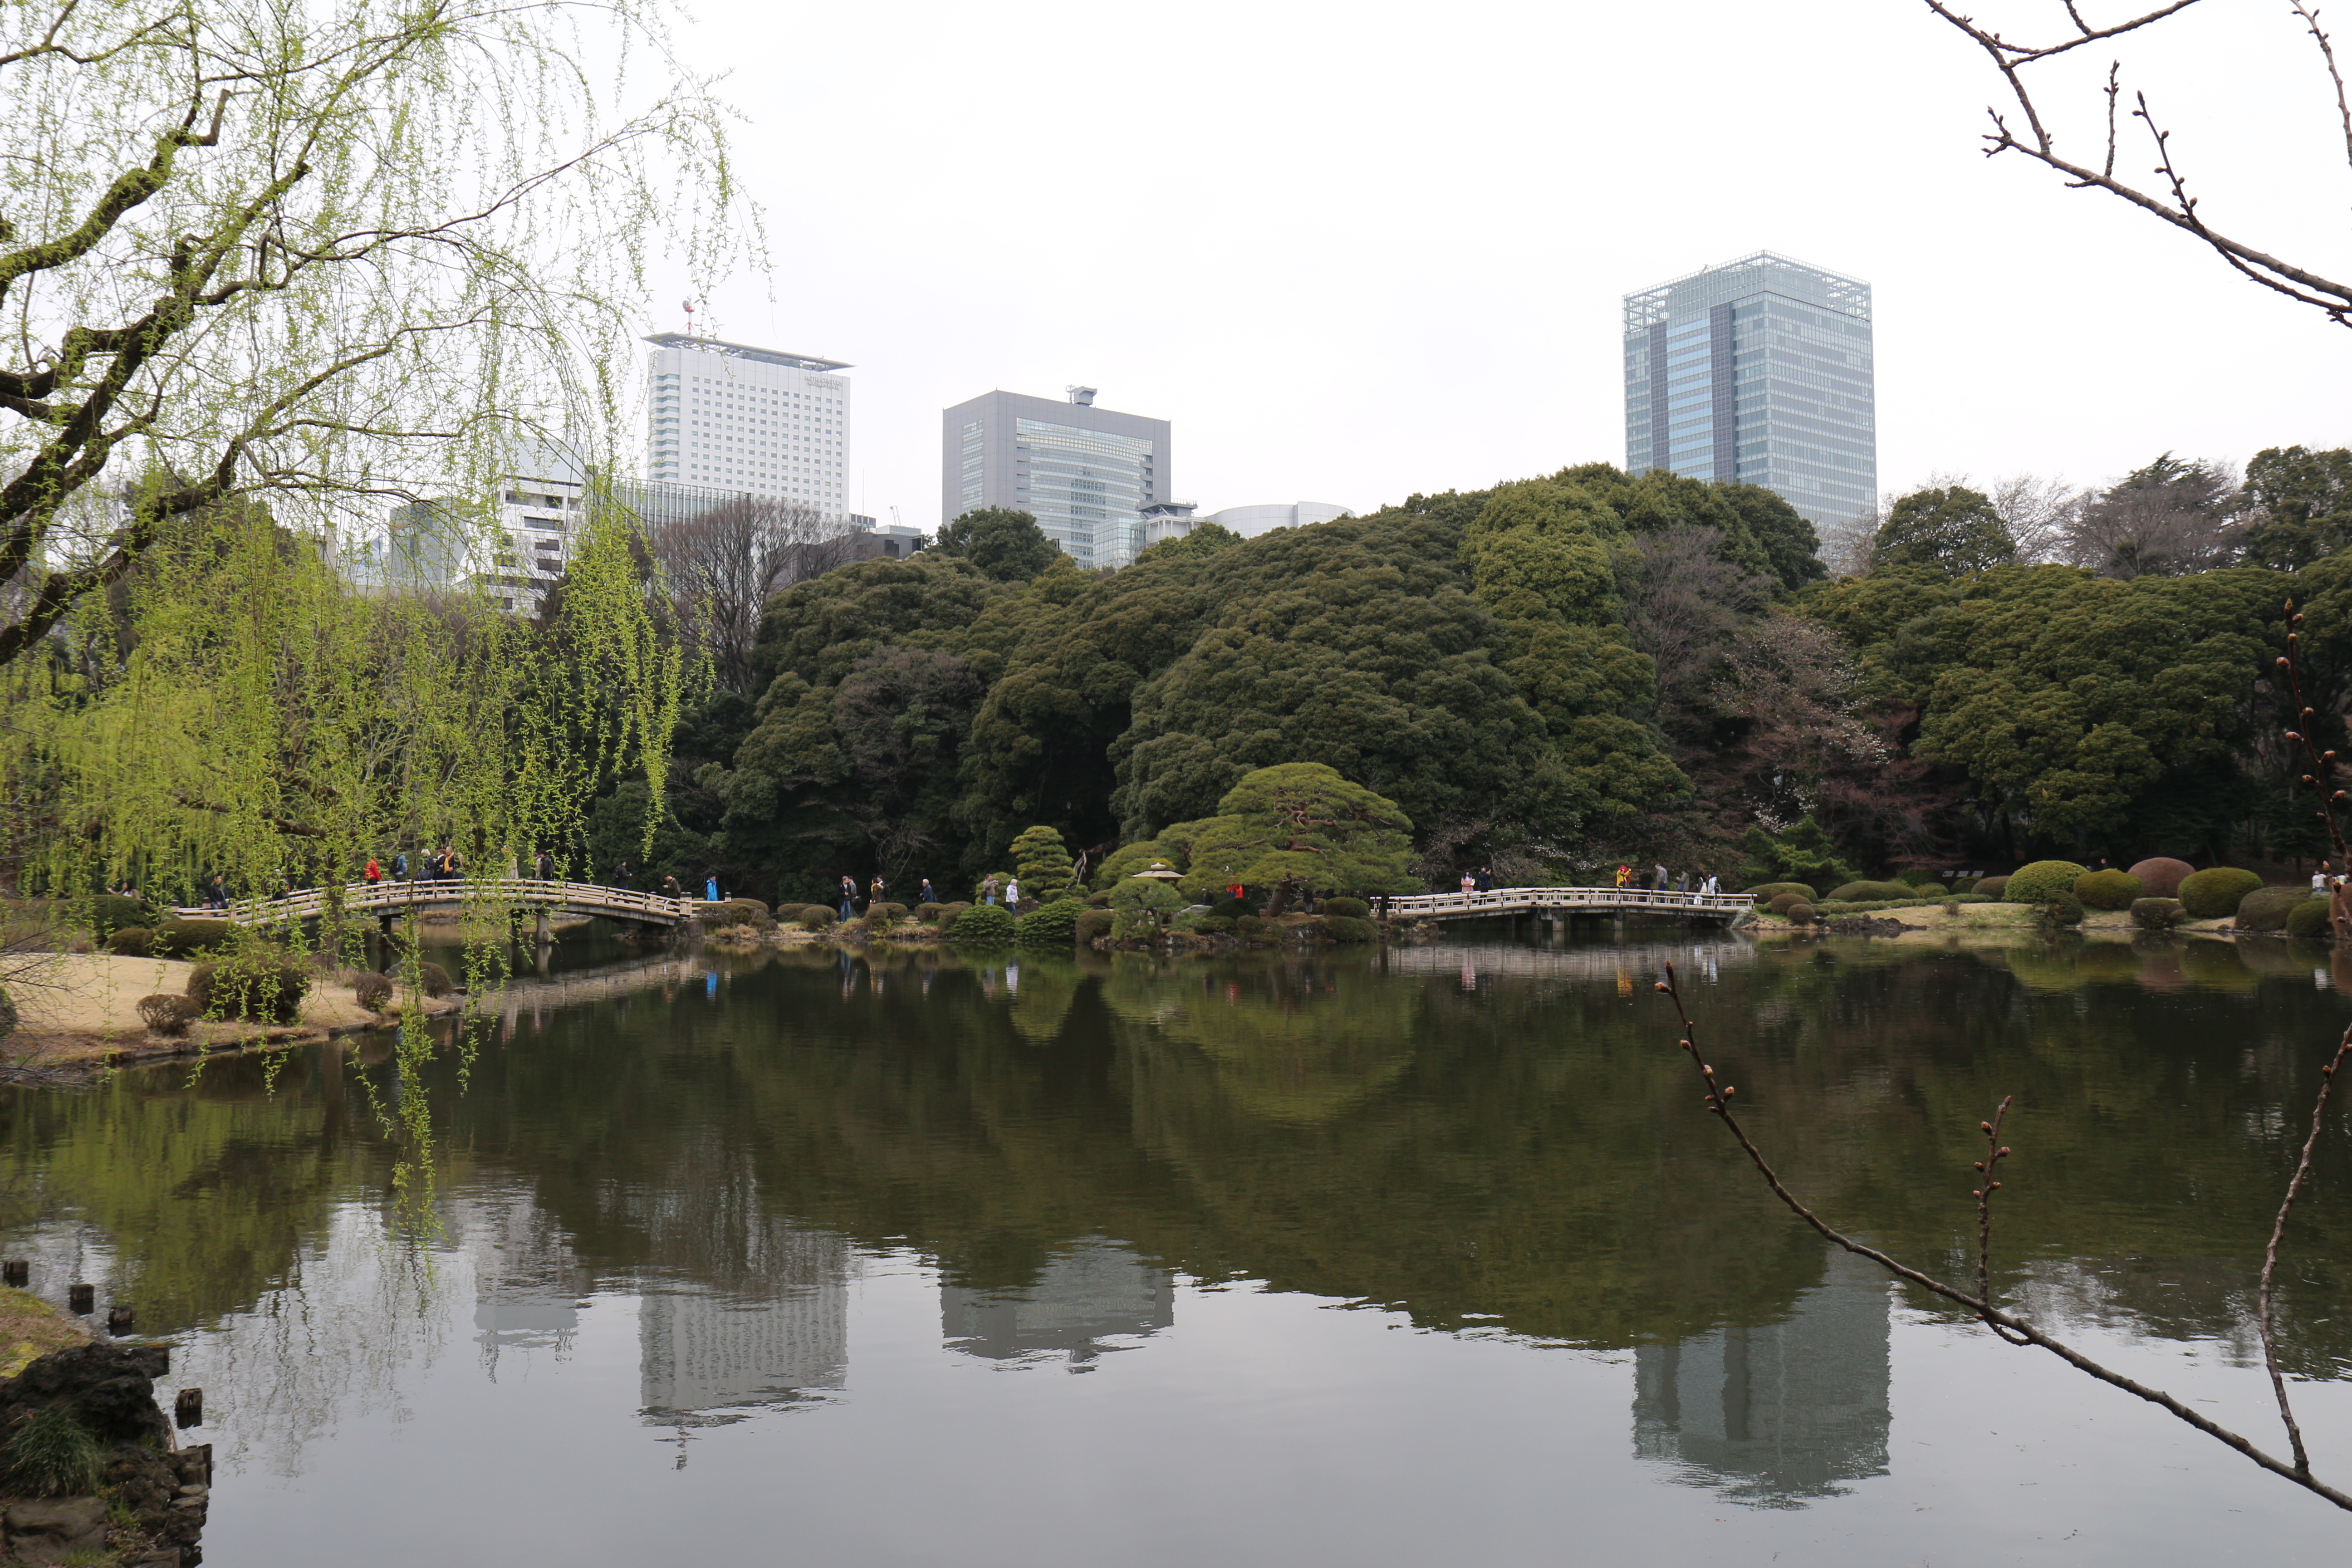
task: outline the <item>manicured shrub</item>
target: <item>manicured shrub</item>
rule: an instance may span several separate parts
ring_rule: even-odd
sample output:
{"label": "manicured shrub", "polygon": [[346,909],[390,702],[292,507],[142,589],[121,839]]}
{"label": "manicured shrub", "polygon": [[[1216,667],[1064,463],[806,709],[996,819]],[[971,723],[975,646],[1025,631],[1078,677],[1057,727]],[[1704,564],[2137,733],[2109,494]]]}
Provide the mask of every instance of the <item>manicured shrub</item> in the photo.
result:
{"label": "manicured shrub", "polygon": [[968,902],[958,900],[940,905],[937,922],[943,931],[961,913],[973,906]]}
{"label": "manicured shrub", "polygon": [[204,1016],[271,1023],[292,1023],[299,1018],[300,1004],[313,979],[310,967],[283,953],[254,951],[194,967],[185,984],[186,994]]}
{"label": "manicured shrub", "polygon": [[890,900],[869,906],[865,917],[869,926],[875,929],[883,929],[906,919],[909,913],[906,906]]}
{"label": "manicured shrub", "polygon": [[1815,921],[1815,912],[1812,905],[1801,900],[1790,906],[1784,912],[1785,917],[1793,924],[1800,926],[1809,926]]}
{"label": "manicured shrub", "polygon": [[149,918],[145,908],[139,899],[106,893],[94,900],[92,910],[93,935],[102,942],[115,931],[128,927],[147,925]]}
{"label": "manicured shrub", "polygon": [[2075,880],[2072,890],[2086,908],[2103,910],[2127,910],[2134,901],[2144,895],[2144,889],[2137,879],[2126,872],[2107,869],[2085,873]]}
{"label": "manicured shrub", "polygon": [[1762,883],[1746,889],[1759,904],[1768,904],[1773,899],[1785,893],[1809,902],[1817,898],[1816,889],[1805,884],[1789,881]]}
{"label": "manicured shrub", "polygon": [[1098,891],[1087,895],[1084,900],[1090,909],[1100,910],[1109,910],[1113,895],[1108,891]]}
{"label": "manicured shrub", "polygon": [[2046,922],[2060,926],[2076,926],[2081,924],[2085,912],[2083,903],[2070,889],[2057,889],[2047,894],[2040,905],[2040,918]]}
{"label": "manicured shrub", "polygon": [[1196,929],[1203,934],[1233,936],[1236,930],[1236,920],[1213,915],[1200,917]]}
{"label": "manicured shrub", "polygon": [[1784,891],[1774,895],[1764,907],[1774,915],[1784,916],[1790,908],[1800,902],[1809,901],[1795,893]]}
{"label": "manicured shrub", "polygon": [[928,924],[936,924],[943,906],[935,902],[922,902],[914,907],[912,912],[913,916],[919,922]]}
{"label": "manicured shrub", "polygon": [[2231,867],[2219,867],[2193,873],[2179,883],[2177,895],[2191,920],[2222,919],[2234,913],[2243,897],[2263,886],[2261,878],[2252,871]]}
{"label": "manicured shrub", "polygon": [[1379,927],[1370,919],[1343,915],[1326,914],[1323,923],[1325,932],[1333,942],[1346,943],[1360,943],[1374,942],[1379,938]]}
{"label": "manicured shrub", "polygon": [[1895,879],[1914,889],[1932,887],[1940,889],[1942,879],[1936,871],[1924,868],[1914,868],[1902,873]]}
{"label": "manicured shrub", "polygon": [[765,905],[756,900],[735,898],[706,909],[701,917],[705,924],[711,929],[722,929],[740,925],[766,931],[776,923]]}
{"label": "manicured shrub", "polygon": [[2290,936],[2301,938],[2325,938],[2333,936],[2330,900],[2325,898],[2307,898],[2289,910],[2284,922],[2285,930]]}
{"label": "manicured shrub", "polygon": [[1971,890],[1993,901],[2003,901],[2007,900],[2007,887],[2009,880],[2008,876],[1995,876],[1979,879]]}
{"label": "manicured shrub", "polygon": [[2263,886],[2247,893],[2241,900],[2235,912],[2234,923],[2238,929],[2258,931],[2283,931],[2289,910],[2310,897],[2307,887]]}
{"label": "manicured shrub", "polygon": [[1121,941],[1149,938],[1166,929],[1171,921],[1187,906],[1184,897],[1173,888],[1159,880],[1136,876],[1118,884],[1113,890],[1114,936]]}
{"label": "manicured shrub", "polygon": [[228,921],[211,920],[184,920],[175,918],[167,921],[154,931],[153,945],[154,955],[180,959],[221,948],[230,941],[234,928]]}
{"label": "manicured shrub", "polygon": [[1850,882],[1832,890],[1825,901],[1845,903],[1873,902],[1908,899],[1916,896],[1914,889],[1905,883],[1872,880]]}
{"label": "manicured shrub", "polygon": [[982,904],[967,908],[947,927],[947,935],[957,944],[988,946],[1010,944],[1015,938],[1015,918],[1001,906]]}
{"label": "manicured shrub", "polygon": [[2194,873],[2194,868],[2181,860],[2167,858],[2151,858],[2141,861],[2130,868],[2129,874],[2140,879],[2145,897],[2177,898],[2180,883]]}
{"label": "manicured shrub", "polygon": [[827,930],[837,923],[838,917],[835,910],[820,905],[807,905],[800,910],[795,922],[809,931],[817,931]]}
{"label": "manicured shrub", "polygon": [[1279,929],[1277,924],[1256,915],[1244,915],[1238,918],[1235,922],[1237,934],[1245,940],[1254,939],[1263,940],[1276,935]]}
{"label": "manicured shrub", "polygon": [[1326,899],[1322,904],[1325,916],[1359,920],[1366,919],[1370,913],[1370,904],[1364,900],[1346,896]]}
{"label": "manicured shrub", "polygon": [[159,1036],[174,1037],[184,1036],[203,1010],[193,998],[184,994],[156,994],[142,998],[135,1007],[150,1031]]}
{"label": "manicured shrub", "polygon": [[2086,873],[2087,868],[2073,861],[2053,859],[2032,862],[2022,867],[2010,876],[2005,891],[2007,901],[2036,905],[2043,903],[2051,894],[2063,891],[2072,896],[2074,883]]}
{"label": "manicured shrub", "polygon": [[1024,946],[1046,948],[1067,948],[1075,943],[1078,919],[1087,911],[1084,903],[1076,899],[1063,898],[1045,904],[1015,921],[1014,939]]}
{"label": "manicured shrub", "polygon": [[2168,931],[2180,924],[2186,917],[2180,901],[2173,898],[2145,897],[2134,901],[2130,908],[2130,915],[2136,925],[2149,931]]}
{"label": "manicured shrub", "polygon": [[427,996],[436,998],[446,996],[454,991],[454,984],[447,971],[439,964],[428,961],[419,963],[419,982]]}
{"label": "manicured shrub", "polygon": [[107,950],[117,955],[138,957],[150,957],[154,950],[155,933],[148,928],[130,925],[115,931],[106,940]]}
{"label": "manicured shrub", "polygon": [[1213,917],[1236,921],[1251,912],[1244,900],[1221,894],[1212,900],[1211,912]]}
{"label": "manicured shrub", "polygon": [[354,976],[352,984],[357,1004],[369,1011],[380,1013],[384,1012],[394,994],[394,987],[389,977],[382,973],[368,972]]}
{"label": "manicured shrub", "polygon": [[1979,884],[1977,879],[1963,877],[1952,879],[1947,886],[1947,890],[1953,894],[1960,894],[1977,891]]}
{"label": "manicured shrub", "polygon": [[1074,928],[1074,942],[1076,945],[1089,946],[1095,942],[1109,934],[1114,917],[1108,909],[1089,907],[1078,916]]}

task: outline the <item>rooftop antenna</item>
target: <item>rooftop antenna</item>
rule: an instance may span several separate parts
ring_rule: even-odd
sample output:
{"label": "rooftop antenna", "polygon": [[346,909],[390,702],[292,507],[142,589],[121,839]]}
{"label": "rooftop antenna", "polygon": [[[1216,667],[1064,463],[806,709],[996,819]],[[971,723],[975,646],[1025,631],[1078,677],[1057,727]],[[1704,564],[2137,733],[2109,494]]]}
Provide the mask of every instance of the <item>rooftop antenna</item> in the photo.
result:
{"label": "rooftop antenna", "polygon": [[690,300],[682,302],[686,317],[686,335],[691,337],[693,333],[693,320],[694,307]]}

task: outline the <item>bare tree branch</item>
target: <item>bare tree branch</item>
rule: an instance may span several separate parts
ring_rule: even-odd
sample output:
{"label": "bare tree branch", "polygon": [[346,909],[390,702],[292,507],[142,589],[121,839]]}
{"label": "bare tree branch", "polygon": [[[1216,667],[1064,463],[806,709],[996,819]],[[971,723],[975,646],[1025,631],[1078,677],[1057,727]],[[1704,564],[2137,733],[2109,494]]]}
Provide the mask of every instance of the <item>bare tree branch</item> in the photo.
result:
{"label": "bare tree branch", "polygon": [[[1987,110],[1995,129],[1985,136],[1987,157],[2014,151],[2066,176],[2071,186],[2103,190],[2199,238],[2243,277],[2287,298],[2319,310],[2338,325],[2352,326],[2352,286],[2308,269],[2214,228],[2204,220],[2169,144],[2171,133],[2158,124],[2144,93],[2135,92],[2132,116],[2146,124],[2155,143],[2163,191],[2154,195],[2116,177],[2116,132],[2115,110],[2121,89],[2119,62],[2111,67],[2107,85],[2107,142],[2104,164],[2096,169],[2064,158],[2056,152],[2057,139],[2026,80],[2027,68],[2087,44],[2121,37],[2155,25],[2198,2],[2179,0],[2100,29],[2086,25],[2072,0],[2064,7],[2078,34],[2048,46],[2013,43],[1956,11],[1946,0],[1922,0],[1928,9],[1982,48],[2006,83],[2027,128],[2021,135],[1997,109]],[[2290,1],[2317,42],[2332,81],[2346,136],[2347,159],[2352,159],[2352,106],[2328,40],[2306,0]]]}

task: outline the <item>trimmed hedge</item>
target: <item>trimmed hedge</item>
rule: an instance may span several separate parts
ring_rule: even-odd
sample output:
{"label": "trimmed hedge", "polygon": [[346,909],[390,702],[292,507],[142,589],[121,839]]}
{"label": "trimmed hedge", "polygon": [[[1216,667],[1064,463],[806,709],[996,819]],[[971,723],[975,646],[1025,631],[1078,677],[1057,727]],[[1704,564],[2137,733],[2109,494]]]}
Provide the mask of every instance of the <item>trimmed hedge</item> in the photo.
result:
{"label": "trimmed hedge", "polygon": [[1334,942],[1351,943],[1370,942],[1378,940],[1379,929],[1375,922],[1366,918],[1328,913],[1323,919],[1323,928],[1326,935]]}
{"label": "trimmed hedge", "polygon": [[447,971],[439,964],[427,961],[418,965],[420,982],[427,996],[436,998],[446,996],[454,991],[454,984]]}
{"label": "trimmed hedge", "polygon": [[2008,876],[1995,876],[1979,879],[1970,890],[1990,900],[1998,901],[2006,900]]}
{"label": "trimmed hedge", "polygon": [[839,922],[835,910],[821,905],[806,905],[796,913],[794,923],[813,931],[827,930]]}
{"label": "trimmed hedge", "polygon": [[701,917],[707,926],[712,929],[724,929],[741,924],[763,931],[776,924],[766,905],[753,900],[735,899],[723,901],[706,910]]}
{"label": "trimmed hedge", "polygon": [[94,936],[102,942],[121,929],[147,925],[149,917],[142,902],[139,899],[115,894],[101,894],[95,899],[92,908],[92,922]]}
{"label": "trimmed hedge", "polygon": [[142,926],[128,926],[114,931],[106,941],[107,950],[116,955],[138,957],[152,956],[155,945],[155,932]]}
{"label": "trimmed hedge", "polygon": [[222,947],[230,941],[233,928],[229,921],[215,920],[184,920],[174,918],[167,921],[154,931],[153,944],[155,955],[174,958],[187,958],[200,952]]}
{"label": "trimmed hedge", "polygon": [[2187,918],[2179,900],[2168,897],[2145,897],[2134,901],[2130,908],[2130,915],[2135,923],[2143,929],[2154,931],[2168,931],[2179,925]]}
{"label": "trimmed hedge", "polygon": [[961,914],[973,906],[967,901],[956,900],[938,906],[937,922],[943,931]]}
{"label": "trimmed hedge", "polygon": [[877,929],[907,919],[909,912],[908,907],[891,900],[876,904],[870,904],[865,917],[869,926]]}
{"label": "trimmed hedge", "polygon": [[151,1032],[163,1037],[178,1037],[185,1035],[192,1025],[202,1014],[203,1010],[192,996],[173,994],[155,994],[142,998],[136,1005],[137,1010]]}
{"label": "trimmed hedge", "polygon": [[315,977],[308,965],[282,953],[248,952],[228,962],[200,963],[191,970],[184,993],[202,1015],[268,1023],[293,1023],[299,1019],[300,1005]]}
{"label": "trimmed hedge", "polygon": [[2288,911],[2284,923],[2284,929],[2290,936],[2301,938],[2327,938],[2333,935],[2328,898],[2307,898]]}
{"label": "trimmed hedge", "polygon": [[1765,906],[1768,911],[1775,915],[1785,915],[1788,910],[1797,903],[1810,900],[1793,892],[1783,891],[1774,895]]}
{"label": "trimmed hedge", "polygon": [[2289,911],[2310,897],[2307,888],[2285,886],[2263,886],[2245,895],[2235,911],[2235,925],[2240,929],[2259,931],[2283,931]]}
{"label": "trimmed hedge", "polygon": [[1369,916],[1370,911],[1369,903],[1362,900],[1347,897],[1338,897],[1324,900],[1323,911],[1327,918],[1362,920]]}
{"label": "trimmed hedge", "polygon": [[2050,891],[2040,903],[2040,918],[2047,922],[2062,926],[2075,926],[2080,924],[2084,917],[2084,905],[2069,888]]}
{"label": "trimmed hedge", "polygon": [[1114,917],[1108,909],[1089,907],[1077,918],[1074,931],[1074,941],[1076,945],[1091,945],[1094,942],[1109,935]]}
{"label": "trimmed hedge", "polygon": [[2158,857],[2144,859],[2129,868],[2129,874],[2140,879],[2145,897],[2177,898],[2180,883],[2194,873],[2194,868],[2186,862],[2174,858]]}
{"label": "trimmed hedge", "polygon": [[1745,889],[1760,904],[1767,903],[1782,893],[1790,894],[1802,900],[1811,901],[1818,896],[1816,889],[1805,884],[1789,881],[1761,883]]}
{"label": "trimmed hedge", "polygon": [[1937,907],[1947,905],[1978,904],[1996,901],[1977,894],[1960,894],[1935,897],[1838,902],[1824,900],[1815,906],[1817,913],[1826,916],[1872,912],[1908,908]]}
{"label": "trimmed hedge", "polygon": [[2049,859],[2028,863],[2011,875],[2005,889],[2007,901],[2038,905],[2044,902],[2051,894],[2063,891],[2072,897],[2075,882],[2089,872],[2087,868],[2068,860]]}
{"label": "trimmed hedge", "polygon": [[1815,915],[1813,906],[1809,903],[1800,901],[1790,906],[1785,912],[1785,918],[1797,926],[1807,926],[1814,922]]}
{"label": "trimmed hedge", "polygon": [[1078,921],[1087,911],[1082,900],[1066,897],[1044,904],[1014,921],[1014,939],[1025,947],[1069,947],[1075,943]]}
{"label": "trimmed hedge", "polygon": [[2231,867],[2219,867],[2194,873],[2180,882],[2177,896],[2190,917],[2199,920],[2221,919],[2234,913],[2244,897],[2263,885],[2261,878],[2252,871]]}
{"label": "trimmed hedge", "polygon": [[2138,879],[2122,871],[2108,869],[2090,872],[2076,879],[2071,891],[2088,908],[2104,910],[2124,910],[2144,895],[2144,889]]}
{"label": "trimmed hedge", "polygon": [[915,906],[912,911],[913,916],[919,922],[928,924],[936,923],[944,906],[935,902],[921,902]]}
{"label": "trimmed hedge", "polygon": [[1005,945],[1015,940],[1015,918],[1001,906],[982,904],[970,907],[960,913],[947,927],[947,933],[953,942],[971,945]]}
{"label": "trimmed hedge", "polygon": [[1947,886],[1947,891],[1955,894],[1958,894],[1975,891],[1978,884],[1978,879],[1961,877],[1953,879]]}
{"label": "trimmed hedge", "polygon": [[1909,885],[1898,882],[1863,880],[1845,884],[1832,890],[1822,902],[1849,903],[1880,901],[1910,899],[1916,896],[1916,889]]}
{"label": "trimmed hedge", "polygon": [[394,988],[389,977],[381,973],[370,972],[353,976],[352,987],[357,1004],[371,1012],[382,1013],[393,996]]}

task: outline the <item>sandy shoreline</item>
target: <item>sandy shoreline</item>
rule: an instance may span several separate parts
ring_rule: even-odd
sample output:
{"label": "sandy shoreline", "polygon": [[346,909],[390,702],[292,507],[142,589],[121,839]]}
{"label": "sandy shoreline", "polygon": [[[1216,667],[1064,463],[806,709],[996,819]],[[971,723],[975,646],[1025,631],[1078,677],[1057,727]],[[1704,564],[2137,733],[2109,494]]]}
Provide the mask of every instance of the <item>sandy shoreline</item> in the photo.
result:
{"label": "sandy shoreline", "polygon": [[[350,983],[326,978],[305,997],[297,1023],[274,1026],[238,1021],[198,1021],[181,1037],[152,1035],[136,1010],[140,999],[157,993],[184,994],[192,964],[184,961],[104,954],[66,954],[47,961],[10,984],[9,992],[20,1013],[19,1027],[0,1043],[0,1066],[31,1068],[101,1065],[250,1047],[305,1045],[338,1035],[386,1026],[401,1014],[396,1001],[382,1016],[360,1005]],[[463,1005],[459,998],[419,999],[427,1015],[453,1014]]]}

